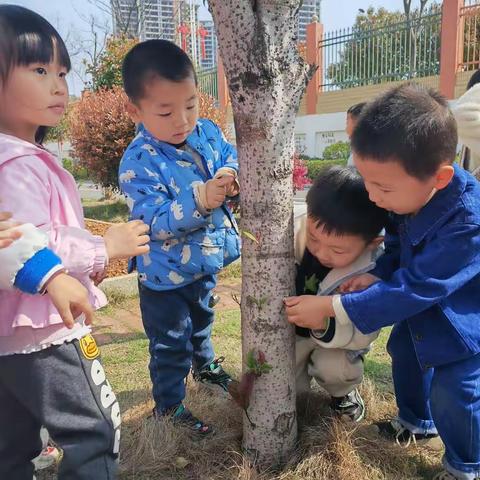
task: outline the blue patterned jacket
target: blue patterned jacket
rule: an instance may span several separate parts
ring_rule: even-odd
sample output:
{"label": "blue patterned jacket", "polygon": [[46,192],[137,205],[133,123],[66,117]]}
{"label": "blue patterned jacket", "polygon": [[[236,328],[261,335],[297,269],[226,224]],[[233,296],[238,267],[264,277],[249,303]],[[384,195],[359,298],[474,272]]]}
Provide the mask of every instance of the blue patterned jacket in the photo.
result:
{"label": "blue patterned jacket", "polygon": [[195,184],[212,178],[220,167],[229,167],[238,171],[236,149],[227,142],[218,126],[206,119],[199,119],[194,131],[187,137],[187,145],[200,155],[206,175],[198,167],[190,153],[156,139],[141,125],[138,134],[124,153],[119,168],[119,184],[130,208],[132,219],[140,219],[150,226],[150,254],[137,257],[136,261],[140,282],[152,290],[170,290],[184,286],[207,274],[214,274],[240,256],[240,237],[233,214],[225,204],[204,216],[197,207],[194,192]]}

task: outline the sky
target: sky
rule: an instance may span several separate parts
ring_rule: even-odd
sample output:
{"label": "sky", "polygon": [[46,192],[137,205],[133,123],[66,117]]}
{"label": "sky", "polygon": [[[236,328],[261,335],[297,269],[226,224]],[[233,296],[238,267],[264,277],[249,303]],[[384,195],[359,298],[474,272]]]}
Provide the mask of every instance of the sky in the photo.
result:
{"label": "sky", "polygon": [[[97,7],[87,0],[0,0],[0,4],[7,3],[21,5],[31,9],[42,15],[58,29],[63,38],[67,37],[71,41],[67,41],[67,46],[79,44],[83,41],[88,41],[91,37],[89,30],[88,18],[93,14],[98,24],[109,24],[111,29],[111,18]],[[403,10],[403,0],[322,0],[321,20],[324,25],[324,32],[352,26],[359,9],[366,9],[370,6],[379,7],[383,6],[388,10]],[[71,72],[68,79],[71,93],[78,95],[84,86],[78,74]],[[79,50],[74,56],[73,61],[76,70],[82,70],[82,61],[86,55]],[[207,9],[201,5],[199,13],[200,19],[211,18]],[[419,4],[418,0],[414,0],[414,5]]]}

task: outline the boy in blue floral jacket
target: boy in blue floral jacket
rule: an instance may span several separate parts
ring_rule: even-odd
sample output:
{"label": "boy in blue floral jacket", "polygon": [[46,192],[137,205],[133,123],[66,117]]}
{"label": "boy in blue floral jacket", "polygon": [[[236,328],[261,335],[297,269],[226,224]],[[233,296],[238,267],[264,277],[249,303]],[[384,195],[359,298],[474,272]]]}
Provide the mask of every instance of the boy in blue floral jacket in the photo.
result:
{"label": "boy in blue floral jacket", "polygon": [[174,421],[190,426],[198,434],[208,434],[212,428],[195,417],[184,406],[185,380],[191,368],[195,379],[227,391],[230,378],[215,359],[210,337],[214,314],[209,303],[219,270],[240,256],[240,239],[233,214],[225,204],[226,198],[236,196],[239,192],[237,177],[238,164],[235,148],[227,142],[219,128],[207,119],[198,119],[198,100],[196,76],[190,59],[177,45],[164,40],[151,40],[136,45],[126,56],[122,71],[125,90],[129,98],[127,109],[131,117],[140,127],[137,135],[125,152],[119,168],[119,184],[129,203],[132,218],[141,219],[150,226],[150,253],[136,258],[139,275],[140,303],[144,327],[150,342],[150,368],[156,416],[171,415]]}

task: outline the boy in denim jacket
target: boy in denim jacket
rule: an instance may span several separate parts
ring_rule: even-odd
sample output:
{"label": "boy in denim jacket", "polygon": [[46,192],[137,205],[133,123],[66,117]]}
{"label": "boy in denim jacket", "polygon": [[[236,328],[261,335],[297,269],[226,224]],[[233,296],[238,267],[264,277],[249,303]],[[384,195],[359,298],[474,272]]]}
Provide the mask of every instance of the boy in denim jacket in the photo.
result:
{"label": "boy in denim jacket", "polygon": [[371,201],[392,213],[392,228],[387,229],[385,241],[386,252],[378,261],[375,269],[344,284],[344,294],[324,297],[297,297],[296,302],[286,299],[288,319],[298,325],[314,328],[326,328],[324,317],[334,316],[338,325],[352,324],[365,334],[393,324],[387,348],[392,358],[392,369],[398,412],[396,419],[379,424],[380,433],[406,445],[439,436],[445,445],[444,471],[435,476],[436,480],[475,480],[480,476],[480,185],[474,177],[454,164],[457,142],[456,124],[447,102],[439,93],[414,84],[405,84],[388,91],[366,107],[353,134],[352,143],[355,165],[364,179]]}

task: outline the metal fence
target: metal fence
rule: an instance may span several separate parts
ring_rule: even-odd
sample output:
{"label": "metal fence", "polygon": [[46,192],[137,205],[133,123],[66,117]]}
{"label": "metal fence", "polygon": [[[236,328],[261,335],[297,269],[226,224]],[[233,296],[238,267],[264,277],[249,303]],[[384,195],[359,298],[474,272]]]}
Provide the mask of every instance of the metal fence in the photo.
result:
{"label": "metal fence", "polygon": [[474,70],[480,68],[480,1],[476,0],[468,0],[461,9],[460,13],[463,26],[463,57],[461,65],[459,65],[459,70],[463,71]]}
{"label": "metal fence", "polygon": [[320,87],[324,91],[336,90],[393,81],[398,81],[439,74],[440,67],[440,47],[441,9],[437,5],[421,17],[390,23],[376,24],[366,21],[355,27],[326,33],[318,44],[323,64],[323,76]]}
{"label": "metal fence", "polygon": [[207,69],[197,72],[198,86],[200,91],[209,95],[218,101],[218,88],[217,71],[216,67],[211,69]]}

